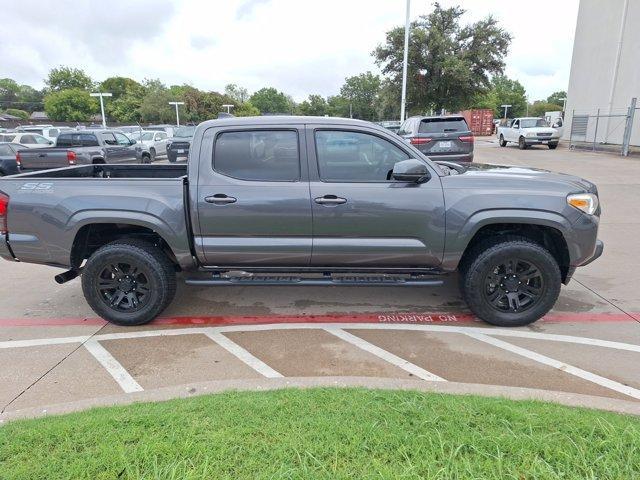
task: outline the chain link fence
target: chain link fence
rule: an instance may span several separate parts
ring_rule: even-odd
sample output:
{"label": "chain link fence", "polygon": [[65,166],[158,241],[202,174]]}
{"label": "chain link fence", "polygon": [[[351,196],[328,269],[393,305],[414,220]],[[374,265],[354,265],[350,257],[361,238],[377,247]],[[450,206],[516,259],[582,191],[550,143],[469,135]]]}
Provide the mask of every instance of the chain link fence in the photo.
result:
{"label": "chain link fence", "polygon": [[634,118],[640,107],[637,106],[637,99],[633,98],[628,108],[584,110],[574,109],[572,113],[569,138],[569,146],[573,149],[578,148],[599,151],[615,152],[625,156],[631,153],[640,153],[640,125],[636,124],[634,129]]}

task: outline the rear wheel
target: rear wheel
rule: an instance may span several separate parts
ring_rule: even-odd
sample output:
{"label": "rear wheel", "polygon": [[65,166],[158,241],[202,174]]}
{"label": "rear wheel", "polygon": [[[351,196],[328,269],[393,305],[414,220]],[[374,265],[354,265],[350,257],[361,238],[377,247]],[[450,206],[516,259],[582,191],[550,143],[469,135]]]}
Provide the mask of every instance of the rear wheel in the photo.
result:
{"label": "rear wheel", "polygon": [[501,134],[499,138],[499,145],[502,147],[506,147],[507,143],[504,138],[502,134]]}
{"label": "rear wheel", "polygon": [[161,249],[148,242],[134,239],[117,241],[103,246],[88,259],[82,273],[82,285],[85,298],[96,314],[112,323],[120,325],[139,325],[151,321],[163,311],[172,301],[176,290],[176,276],[174,267]]}
{"label": "rear wheel", "polygon": [[561,286],[561,273],[555,258],[543,247],[527,239],[516,237],[508,237],[504,239],[491,239],[477,246],[471,251],[461,266],[461,280],[462,294],[473,313],[481,319],[491,324],[501,326],[520,326],[529,324],[541,318],[553,307],[559,295]]}
{"label": "rear wheel", "polygon": [[518,143],[519,149],[523,150],[527,148],[526,142],[524,137],[522,135],[519,139]]}

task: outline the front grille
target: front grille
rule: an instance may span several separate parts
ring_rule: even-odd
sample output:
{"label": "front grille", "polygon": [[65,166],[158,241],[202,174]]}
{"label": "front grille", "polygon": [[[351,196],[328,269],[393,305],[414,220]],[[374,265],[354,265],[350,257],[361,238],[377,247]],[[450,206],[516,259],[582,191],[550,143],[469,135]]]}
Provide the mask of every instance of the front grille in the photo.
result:
{"label": "front grille", "polygon": [[552,133],[538,133],[537,136],[540,137],[551,137],[552,135]]}

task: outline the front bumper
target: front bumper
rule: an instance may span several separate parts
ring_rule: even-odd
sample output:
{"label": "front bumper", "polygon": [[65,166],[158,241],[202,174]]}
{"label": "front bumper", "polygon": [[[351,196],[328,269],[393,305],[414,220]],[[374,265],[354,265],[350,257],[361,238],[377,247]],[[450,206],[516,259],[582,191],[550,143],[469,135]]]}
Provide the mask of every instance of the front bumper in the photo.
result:
{"label": "front bumper", "polygon": [[604,248],[604,243],[600,240],[596,240],[596,246],[593,255],[580,265],[580,266],[584,266],[589,264],[596,260],[597,259],[602,255]]}
{"label": "front bumper", "polygon": [[560,139],[557,137],[542,138],[536,137],[525,137],[525,143],[528,145],[537,145],[558,144]]}

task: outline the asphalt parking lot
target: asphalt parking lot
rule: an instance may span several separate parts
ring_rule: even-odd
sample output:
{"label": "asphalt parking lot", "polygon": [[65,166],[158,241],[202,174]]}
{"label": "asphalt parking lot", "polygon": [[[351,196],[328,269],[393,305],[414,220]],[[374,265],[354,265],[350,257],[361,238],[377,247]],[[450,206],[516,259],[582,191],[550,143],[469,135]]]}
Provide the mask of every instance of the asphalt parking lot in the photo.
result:
{"label": "asphalt parking lot", "polygon": [[538,147],[522,151],[514,147],[501,148],[492,140],[476,141],[476,162],[535,166],[579,175],[598,183],[603,211],[599,236],[605,243],[604,257],[577,272],[570,285],[564,287],[556,307],[547,317],[528,327],[513,329],[493,328],[471,318],[457,291],[455,277],[439,288],[321,287],[180,287],[175,301],[160,320],[144,327],[118,328],[96,318],[84,301],[78,279],[59,287],[52,279],[56,269],[2,261],[0,268],[4,285],[0,303],[0,419],[49,413],[99,404],[197,394],[227,388],[268,388],[272,386],[326,384],[351,384],[496,394],[520,398],[545,398],[570,403],[640,413],[640,297],[638,293],[640,246],[640,160],[612,155]]}

